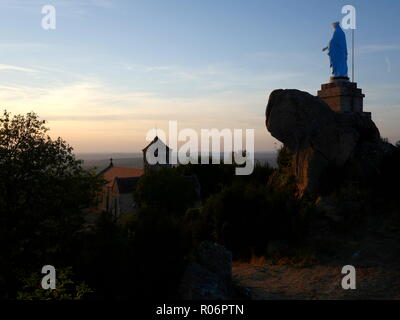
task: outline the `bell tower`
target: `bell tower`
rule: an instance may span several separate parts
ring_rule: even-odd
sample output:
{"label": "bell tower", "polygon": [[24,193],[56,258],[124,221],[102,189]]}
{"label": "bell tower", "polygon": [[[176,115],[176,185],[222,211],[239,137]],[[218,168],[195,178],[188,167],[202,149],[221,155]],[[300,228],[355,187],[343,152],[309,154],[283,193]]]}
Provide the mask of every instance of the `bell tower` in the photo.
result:
{"label": "bell tower", "polygon": [[[145,172],[147,172],[151,169],[169,168],[173,167],[170,162],[170,157],[171,149],[157,136],[142,150],[143,154],[143,164]],[[159,158],[162,162],[157,161],[157,163],[149,163],[147,157],[148,152],[154,152],[154,157]]]}

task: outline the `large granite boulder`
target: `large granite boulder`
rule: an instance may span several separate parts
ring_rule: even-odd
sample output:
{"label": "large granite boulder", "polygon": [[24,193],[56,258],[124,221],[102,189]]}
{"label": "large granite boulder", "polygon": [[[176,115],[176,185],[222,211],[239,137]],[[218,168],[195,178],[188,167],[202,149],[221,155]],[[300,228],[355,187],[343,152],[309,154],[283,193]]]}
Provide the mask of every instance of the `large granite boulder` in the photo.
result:
{"label": "large granite boulder", "polygon": [[296,177],[300,195],[309,192],[318,193],[323,177],[329,177],[329,173],[339,169],[350,179],[357,179],[370,174],[378,168],[380,160],[385,153],[392,150],[393,146],[382,141],[378,128],[367,114],[360,112],[339,113],[332,111],[326,103],[319,98],[298,90],[281,90],[272,91],[266,110],[266,126],[271,135],[283,143],[293,155],[292,164],[293,173]]}
{"label": "large granite boulder", "polygon": [[231,298],[232,290],[232,253],[220,245],[207,241],[201,243],[197,251],[196,257],[193,263],[188,265],[185,271],[180,288],[181,297],[186,300],[223,300]]}

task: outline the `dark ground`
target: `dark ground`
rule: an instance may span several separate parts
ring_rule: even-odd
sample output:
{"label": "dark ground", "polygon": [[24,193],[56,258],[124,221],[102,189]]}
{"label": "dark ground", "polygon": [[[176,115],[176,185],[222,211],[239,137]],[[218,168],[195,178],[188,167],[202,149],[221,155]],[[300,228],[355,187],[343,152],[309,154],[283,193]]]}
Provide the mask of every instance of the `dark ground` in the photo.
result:
{"label": "dark ground", "polygon": [[[320,253],[317,258],[317,262],[304,266],[296,266],[292,264],[272,264],[267,261],[263,261],[256,263],[235,263],[233,267],[234,281],[241,287],[247,288],[252,299],[258,300],[275,299],[360,299],[366,300],[393,299],[400,299],[400,237],[397,222],[389,221],[381,221],[378,217],[367,222],[367,228],[362,228],[343,238],[330,241],[329,248],[329,253]],[[341,286],[342,276],[341,271],[344,265],[353,265],[356,269],[356,280],[357,288],[353,290],[344,290]]]}

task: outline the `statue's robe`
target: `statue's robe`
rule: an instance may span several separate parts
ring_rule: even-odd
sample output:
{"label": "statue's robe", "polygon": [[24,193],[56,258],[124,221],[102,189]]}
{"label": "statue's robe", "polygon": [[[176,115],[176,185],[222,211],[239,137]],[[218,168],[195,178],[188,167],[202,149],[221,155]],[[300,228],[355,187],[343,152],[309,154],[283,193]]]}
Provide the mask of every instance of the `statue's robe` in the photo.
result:
{"label": "statue's robe", "polygon": [[332,74],[336,77],[344,77],[348,75],[348,71],[347,60],[348,55],[346,39],[345,34],[340,25],[337,25],[329,44],[329,49],[328,54],[330,58],[330,65],[332,69]]}

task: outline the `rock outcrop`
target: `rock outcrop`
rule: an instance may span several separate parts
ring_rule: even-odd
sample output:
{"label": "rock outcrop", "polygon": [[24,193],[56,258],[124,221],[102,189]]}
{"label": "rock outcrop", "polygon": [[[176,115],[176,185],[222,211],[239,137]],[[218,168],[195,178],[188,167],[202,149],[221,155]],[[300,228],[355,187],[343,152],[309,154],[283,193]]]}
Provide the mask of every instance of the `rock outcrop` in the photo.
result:
{"label": "rock outcrop", "polygon": [[300,196],[306,192],[318,193],[325,177],[329,177],[338,169],[347,179],[357,181],[368,176],[376,171],[383,156],[394,148],[391,144],[382,141],[379,130],[369,116],[361,112],[338,113],[331,110],[327,104],[319,98],[298,90],[276,90],[271,93],[266,110],[266,126],[271,135],[283,143],[293,155],[292,164],[292,171],[296,178]]}
{"label": "rock outcrop", "polygon": [[230,251],[217,244],[206,241],[201,243],[197,251],[196,260],[195,262],[187,266],[185,271],[180,289],[181,297],[186,300],[221,300],[230,299],[232,292],[232,256]]}

